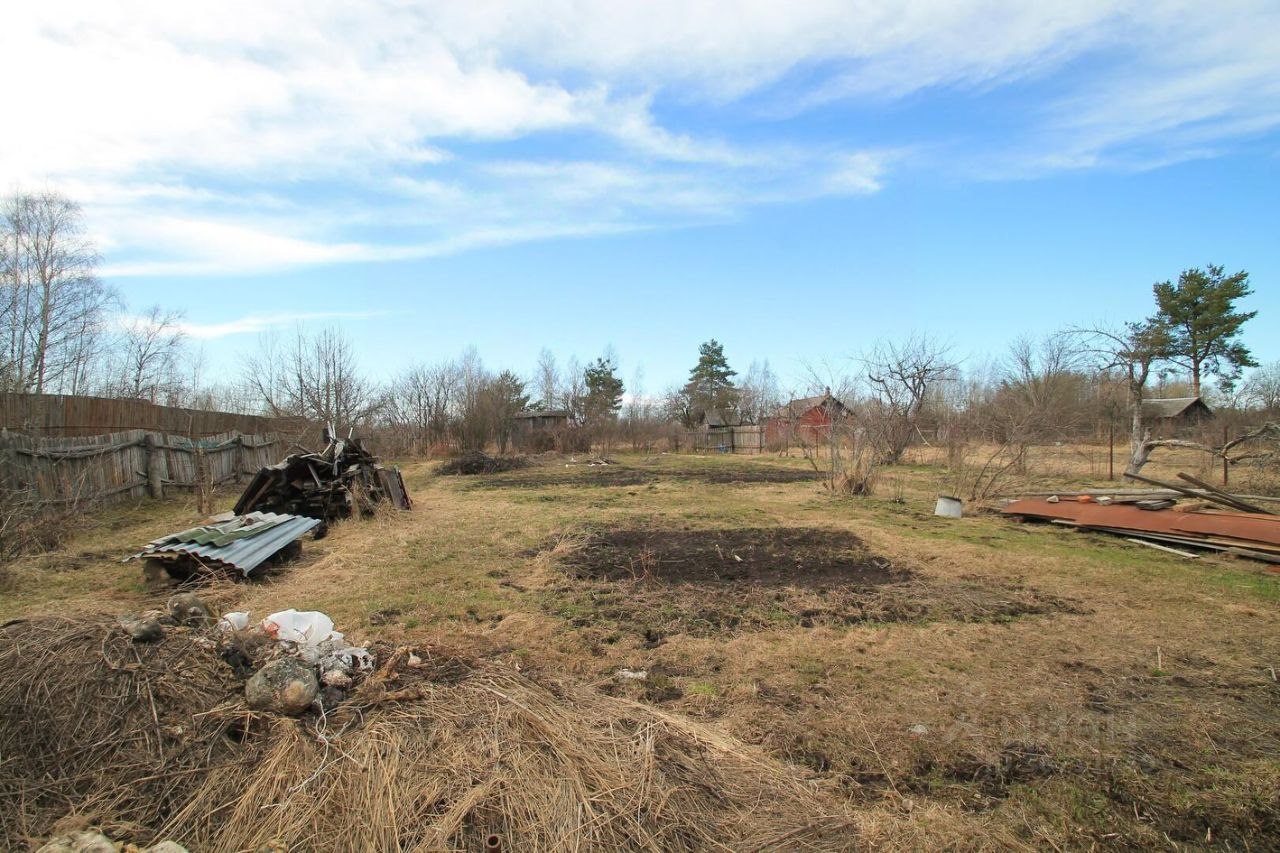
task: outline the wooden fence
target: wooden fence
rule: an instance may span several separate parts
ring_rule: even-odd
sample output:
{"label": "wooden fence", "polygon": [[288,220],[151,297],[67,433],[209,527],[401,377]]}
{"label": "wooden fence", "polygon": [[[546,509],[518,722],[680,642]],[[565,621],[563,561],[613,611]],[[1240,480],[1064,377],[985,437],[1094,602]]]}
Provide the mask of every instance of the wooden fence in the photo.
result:
{"label": "wooden fence", "polygon": [[765,433],[762,427],[752,425],[710,430],[687,430],[681,443],[683,448],[700,452],[743,453],[762,453],[765,447]]}
{"label": "wooden fence", "polygon": [[302,418],[274,418],[158,405],[142,400],[57,395],[0,393],[0,428],[40,436],[69,437],[94,436],[133,430],[145,430],[193,438],[217,435],[233,431],[248,434],[273,433],[296,437],[303,435],[309,425]]}
{"label": "wooden fence", "polygon": [[198,485],[198,468],[207,470],[207,483],[212,486],[255,474],[261,467],[278,462],[287,449],[276,433],[252,434],[230,431],[198,438],[157,431],[137,429],[95,436],[37,437],[0,430],[0,487],[32,501],[57,504],[120,500],[147,496],[161,497],[166,488],[193,489]]}

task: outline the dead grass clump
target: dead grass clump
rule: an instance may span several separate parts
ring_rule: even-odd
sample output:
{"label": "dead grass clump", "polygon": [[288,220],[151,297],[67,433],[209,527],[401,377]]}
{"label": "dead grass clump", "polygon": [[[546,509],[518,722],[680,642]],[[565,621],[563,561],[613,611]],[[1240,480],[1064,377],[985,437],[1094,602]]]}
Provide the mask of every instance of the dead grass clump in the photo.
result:
{"label": "dead grass clump", "polygon": [[526,456],[491,456],[481,451],[473,451],[448,461],[438,466],[437,473],[444,475],[487,475],[526,468],[531,464]]}
{"label": "dead grass clump", "polygon": [[418,667],[400,653],[327,715],[286,719],[246,710],[238,681],[195,632],[174,628],[160,644],[134,645],[109,617],[79,622],[61,618],[11,624],[0,630],[0,780],[0,843],[10,849],[45,834],[56,821],[72,811],[108,829],[115,838],[146,843],[165,836],[200,850],[252,850],[279,838],[293,850],[481,850],[488,835],[499,834],[508,849],[539,850],[837,850],[855,847],[849,816],[819,796],[803,776],[710,728],[571,683],[535,681],[487,662],[445,666],[425,651]]}

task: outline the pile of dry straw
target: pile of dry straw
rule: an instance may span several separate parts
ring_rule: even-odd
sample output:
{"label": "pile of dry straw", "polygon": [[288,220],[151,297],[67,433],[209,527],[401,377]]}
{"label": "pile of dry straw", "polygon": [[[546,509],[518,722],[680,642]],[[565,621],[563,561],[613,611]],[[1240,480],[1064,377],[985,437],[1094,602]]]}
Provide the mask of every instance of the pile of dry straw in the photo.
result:
{"label": "pile of dry straw", "polygon": [[159,644],[134,644],[112,618],[22,621],[0,627],[0,846],[11,850],[47,833],[56,820],[75,813],[130,841],[173,838],[195,850],[253,850],[276,840],[295,850],[480,850],[492,833],[510,850],[837,850],[855,846],[851,823],[795,773],[713,730],[637,703],[560,682],[539,683],[491,663],[467,663],[419,650],[425,664],[410,669],[399,654],[330,713],[293,719],[252,712],[243,703],[243,684],[196,629],[170,628]]}

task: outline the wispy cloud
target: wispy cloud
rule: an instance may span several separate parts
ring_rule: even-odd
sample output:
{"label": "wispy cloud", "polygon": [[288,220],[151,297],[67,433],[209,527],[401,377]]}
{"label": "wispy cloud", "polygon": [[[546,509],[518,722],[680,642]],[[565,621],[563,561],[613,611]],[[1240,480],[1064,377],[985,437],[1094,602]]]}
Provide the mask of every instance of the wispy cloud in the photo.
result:
{"label": "wispy cloud", "polygon": [[228,321],[212,323],[204,323],[184,320],[177,324],[177,328],[189,337],[200,340],[210,340],[236,335],[257,334],[306,323],[368,319],[386,315],[386,311],[366,311],[362,312],[315,312],[252,314]]}
{"label": "wispy cloud", "polygon": [[[504,243],[671,227],[738,215],[756,205],[882,192],[915,166],[920,150],[946,150],[945,169],[960,175],[1022,177],[1065,169],[1140,168],[1217,154],[1243,139],[1280,128],[1279,9],[1267,0],[1225,0],[1210,7],[1169,0],[1084,0],[1064,5],[1002,0],[778,4],[671,0],[590,3],[570,0],[513,0],[500,4],[410,4],[381,0],[354,11],[336,0],[218,4],[131,4],[127,15],[112,4],[51,0],[10,10],[0,40],[0,69],[13,79],[41,67],[41,85],[9,87],[5,114],[29,117],[20,133],[0,134],[0,185],[54,185],[85,202],[112,276],[233,274],[311,265],[429,257]],[[877,127],[877,111],[925,96],[1003,107],[998,133],[977,119],[941,131],[922,121],[894,133]],[[1030,87],[1038,93],[1030,110],[997,101],[1001,91]]]}

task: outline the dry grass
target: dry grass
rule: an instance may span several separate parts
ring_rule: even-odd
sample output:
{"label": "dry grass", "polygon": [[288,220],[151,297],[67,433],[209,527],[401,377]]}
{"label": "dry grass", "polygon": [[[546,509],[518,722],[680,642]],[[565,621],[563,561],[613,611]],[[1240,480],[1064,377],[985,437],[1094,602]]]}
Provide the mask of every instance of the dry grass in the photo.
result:
{"label": "dry grass", "polygon": [[[1257,564],[1214,556],[1191,562],[1107,538],[976,514],[957,521],[932,517],[933,498],[946,490],[948,470],[925,462],[926,449],[907,464],[882,471],[902,500],[832,496],[816,482],[750,482],[735,472],[748,465],[805,472],[802,458],[622,457],[621,464],[646,471],[643,483],[566,482],[474,489],[462,478],[436,478],[426,463],[406,466],[415,510],[335,525],[325,540],[304,543],[303,561],[268,583],[218,586],[219,605],[264,614],[285,607],[325,610],[352,638],[456,647],[503,673],[544,683],[597,684],[564,693],[591,720],[598,697],[657,714],[645,720],[696,720],[698,731],[786,764],[828,803],[851,803],[859,839],[876,849],[1075,849],[1092,847],[1266,849],[1279,834],[1280,686],[1270,672],[1280,666],[1280,585]],[[603,623],[588,601],[567,612],[554,606],[563,558],[581,548],[583,529],[816,527],[855,534],[871,550],[942,590],[977,576],[986,584],[1027,587],[1081,605],[1073,612],[971,622],[942,619],[808,627],[782,622],[729,636],[668,633],[659,643]],[[14,561],[0,605],[0,618],[62,610],[136,610],[159,602],[143,590],[135,567],[113,561],[154,536],[189,523],[189,507],[146,505],[87,519],[85,529],[60,554]],[[1033,450],[1026,483],[1054,487],[1105,483],[1105,458],[1084,447]],[[663,682],[647,692],[614,679],[617,668],[647,669]],[[1151,470],[1160,477],[1197,469],[1181,458],[1158,456]],[[257,818],[284,821],[312,801],[309,793]],[[301,742],[266,740],[293,754],[311,737],[302,729]],[[504,475],[515,480],[546,473],[536,469]]]}
{"label": "dry grass", "polygon": [[236,682],[200,633],[179,628],[154,647],[134,645],[112,621],[54,619],[10,625],[0,640],[0,665],[8,675],[0,691],[1,821],[7,846],[41,835],[69,810],[142,843],[171,836],[199,850],[244,850],[282,838],[296,850],[480,850],[489,834],[499,834],[513,850],[828,850],[854,847],[851,823],[796,773],[706,726],[654,709],[559,682],[540,684],[498,665],[467,666],[427,653],[428,671],[401,668],[388,679],[370,679],[326,717],[294,720],[252,713],[244,707]]}

